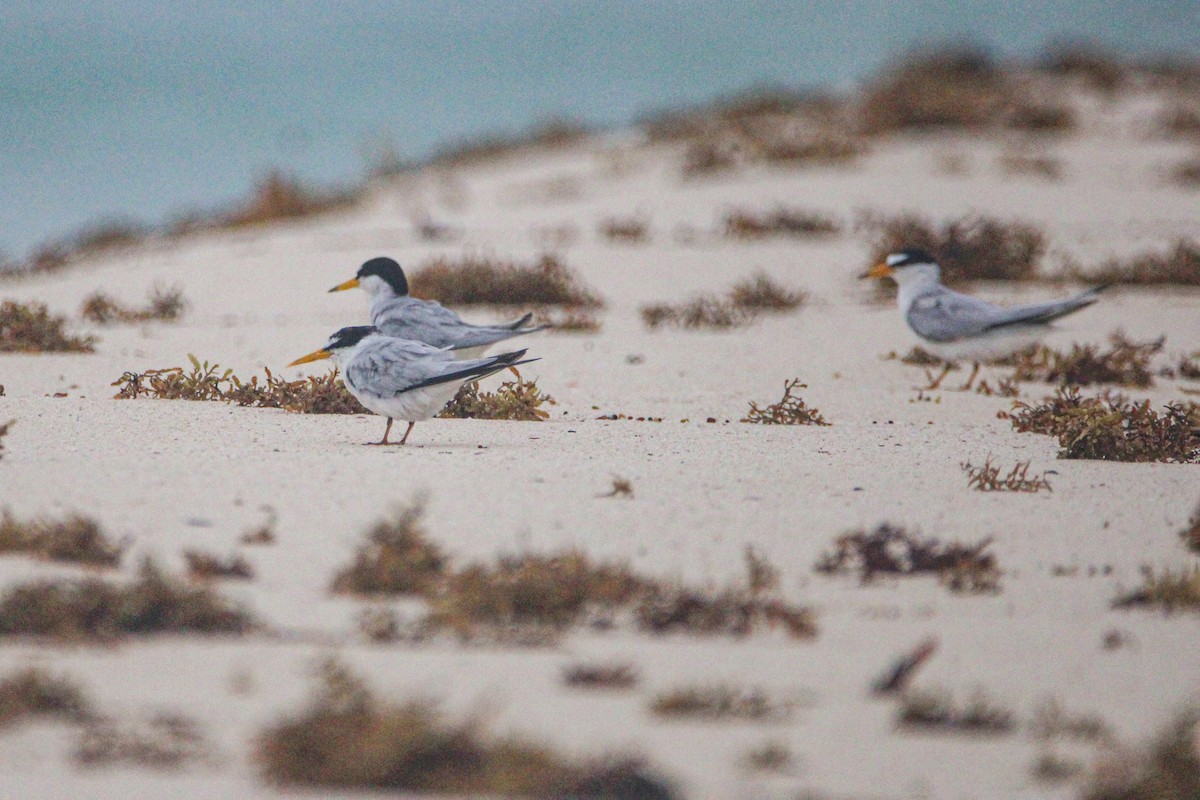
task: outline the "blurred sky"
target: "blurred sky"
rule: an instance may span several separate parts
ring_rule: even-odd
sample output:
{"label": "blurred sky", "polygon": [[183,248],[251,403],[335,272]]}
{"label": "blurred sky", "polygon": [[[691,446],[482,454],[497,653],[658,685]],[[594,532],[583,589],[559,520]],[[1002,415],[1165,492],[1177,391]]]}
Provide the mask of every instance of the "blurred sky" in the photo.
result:
{"label": "blurred sky", "polygon": [[605,124],[624,122],[648,110],[701,100],[759,83],[848,88],[867,77],[886,60],[917,44],[966,38],[993,48],[999,55],[1032,55],[1055,38],[1087,39],[1129,54],[1200,54],[1200,0],[985,2],[975,0],[794,2],[735,0],[564,2],[301,2],[102,0],[68,3],[5,0],[0,9],[0,252],[19,257],[35,242],[109,215],[155,222],[184,209],[211,206],[240,195],[268,167],[279,166],[316,181],[353,181],[364,172],[364,156],[389,140],[405,157],[420,157],[440,143],[490,132],[522,129],[541,117],[558,116]]}

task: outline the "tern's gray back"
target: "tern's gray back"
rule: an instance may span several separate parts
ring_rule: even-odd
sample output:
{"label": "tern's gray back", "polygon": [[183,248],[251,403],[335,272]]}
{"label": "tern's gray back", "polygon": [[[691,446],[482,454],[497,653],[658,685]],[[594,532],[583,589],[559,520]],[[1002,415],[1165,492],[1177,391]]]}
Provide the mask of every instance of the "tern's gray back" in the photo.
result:
{"label": "tern's gray back", "polygon": [[906,320],[913,331],[923,338],[936,342],[947,342],[979,334],[993,325],[1002,315],[1003,309],[988,302],[952,291],[940,285],[928,288],[913,298],[906,312]]}
{"label": "tern's gray back", "polygon": [[398,297],[385,300],[372,305],[372,322],[384,335],[428,343],[438,347],[469,348],[484,347],[529,331],[502,326],[476,325],[465,322],[454,312],[433,301],[420,300],[409,297]]}
{"label": "tern's gray back", "polygon": [[362,345],[345,369],[345,379],[356,390],[382,397],[393,397],[398,393],[454,367],[458,363],[450,352],[422,342],[382,337]]}

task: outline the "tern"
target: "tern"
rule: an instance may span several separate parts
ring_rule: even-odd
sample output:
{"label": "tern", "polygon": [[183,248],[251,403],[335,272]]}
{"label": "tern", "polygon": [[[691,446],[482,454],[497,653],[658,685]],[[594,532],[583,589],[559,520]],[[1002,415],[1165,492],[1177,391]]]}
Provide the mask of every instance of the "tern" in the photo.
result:
{"label": "tern", "polygon": [[948,363],[942,373],[928,388],[936,389],[949,370],[951,362],[961,359],[973,360],[973,370],[962,390],[969,390],[980,368],[980,361],[1006,357],[1034,343],[1051,330],[1053,321],[1092,305],[1105,287],[1094,287],[1069,298],[1024,305],[1003,307],[945,288],[940,281],[940,268],[933,256],[921,249],[912,248],[890,253],[884,261],[863,274],[860,278],[892,277],[898,285],[898,304],[909,327],[931,353]]}
{"label": "tern", "polygon": [[533,314],[527,314],[514,321],[497,325],[476,325],[465,322],[456,313],[435,302],[410,297],[407,279],[400,265],[391,258],[377,257],[363,263],[355,277],[330,289],[331,293],[360,287],[370,295],[371,324],[385,335],[429,344],[439,348],[449,348],[457,359],[479,358],[492,344],[511,338],[543,330],[547,326],[528,326]]}
{"label": "tern", "polygon": [[439,348],[425,343],[386,336],[372,326],[351,326],[335,331],[323,347],[290,363],[289,367],[331,358],[342,372],[347,389],[365,407],[376,414],[387,417],[387,425],[382,440],[370,444],[387,445],[394,418],[408,421],[408,427],[398,445],[404,445],[416,422],[432,418],[452,399],[463,384],[536,359],[521,360],[527,351],[521,350],[480,359],[458,360],[448,348]]}

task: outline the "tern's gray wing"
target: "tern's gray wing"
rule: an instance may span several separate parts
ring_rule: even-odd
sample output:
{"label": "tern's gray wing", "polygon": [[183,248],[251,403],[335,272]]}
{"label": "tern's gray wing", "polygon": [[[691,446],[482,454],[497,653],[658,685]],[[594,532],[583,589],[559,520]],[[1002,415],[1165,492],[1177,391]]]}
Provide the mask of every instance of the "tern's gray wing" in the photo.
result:
{"label": "tern's gray wing", "polygon": [[992,328],[1022,324],[1045,324],[1086,307],[1098,301],[1097,294],[1103,287],[1086,290],[1070,298],[1000,309],[999,317],[988,327]]}
{"label": "tern's gray wing", "polygon": [[526,328],[519,327],[529,320],[529,314],[512,323],[492,326],[471,324],[464,321],[454,312],[433,301],[424,301],[409,297],[393,299],[373,310],[372,323],[388,336],[424,342],[440,347],[449,347],[456,349],[487,346],[496,342],[541,329],[540,327]]}
{"label": "tern's gray wing", "polygon": [[914,298],[906,313],[906,320],[913,331],[923,338],[936,342],[948,342],[982,333],[997,321],[1004,309],[982,300],[954,292],[939,286],[933,290]]}
{"label": "tern's gray wing", "polygon": [[354,389],[382,398],[392,397],[462,365],[449,351],[421,342],[396,339],[383,339],[361,347],[344,370],[346,380]]}

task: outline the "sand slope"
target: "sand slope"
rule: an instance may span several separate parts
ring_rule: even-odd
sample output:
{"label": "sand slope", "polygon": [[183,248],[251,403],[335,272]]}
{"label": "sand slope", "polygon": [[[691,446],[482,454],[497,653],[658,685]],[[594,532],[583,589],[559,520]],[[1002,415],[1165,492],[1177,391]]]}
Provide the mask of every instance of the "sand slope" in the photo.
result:
{"label": "sand slope", "polygon": [[[798,205],[849,219],[857,212],[918,211],[939,219],[971,211],[1029,220],[1046,228],[1057,255],[1091,259],[1167,245],[1176,236],[1200,237],[1198,195],[1163,185],[1160,171],[1187,152],[1179,146],[1148,142],[1116,125],[1052,145],[1066,172],[1058,183],[1002,174],[995,161],[1003,145],[989,140],[900,141],[879,146],[856,166],[797,170],[746,169],[703,180],[681,180],[675,153],[618,137],[565,151],[410,177],[374,190],[357,209],[332,217],[150,246],[63,272],[0,284],[0,298],[39,299],[69,315],[96,288],[135,303],[154,282],[180,285],[192,308],[180,324],[104,328],[96,355],[0,356],[0,419],[17,418],[0,465],[0,503],[21,516],[84,511],[130,542],[124,574],[148,553],[177,569],[185,546],[228,553],[270,505],[279,514],[276,546],[241,549],[259,573],[251,583],[223,586],[286,635],[215,641],[188,639],[70,648],[12,642],[0,645],[0,669],[38,663],[78,678],[104,711],[127,717],[170,708],[205,725],[217,756],[178,774],[128,768],[82,771],[68,763],[72,736],[55,725],[30,725],[0,736],[0,795],[8,797],[267,797],[277,792],[259,782],[248,752],[255,733],[304,696],[318,658],[335,651],[385,693],[433,695],[452,710],[489,709],[499,729],[520,731],[579,753],[642,752],[695,798],[793,796],[801,789],[858,797],[1011,798],[1069,796],[1071,790],[1037,785],[1028,772],[1039,746],[1025,730],[996,740],[897,734],[891,705],[867,697],[869,682],[895,655],[934,633],[942,647],[917,681],[965,695],[980,686],[1026,721],[1040,699],[1056,697],[1070,710],[1100,714],[1124,738],[1147,736],[1200,687],[1195,651],[1200,617],[1110,611],[1116,589],[1137,584],[1139,566],[1188,563],[1175,535],[1200,497],[1200,466],[1058,461],[1051,438],[1017,433],[995,415],[1011,401],[945,391],[935,403],[913,402],[921,370],[881,359],[912,344],[895,308],[863,303],[868,293],[851,279],[867,255],[860,236],[736,243],[710,234],[726,206]],[[599,335],[540,334],[523,341],[541,361],[524,371],[559,401],[542,424],[439,420],[420,424],[403,450],[362,447],[382,431],[380,418],[300,415],[199,403],[109,400],[123,371],[185,364],[188,352],[248,374],[312,351],[338,326],[365,321],[365,296],[325,294],[369,257],[386,253],[414,267],[432,255],[474,252],[526,259],[538,254],[547,227],[575,227],[563,257],[608,303]],[[360,604],[328,595],[328,585],[371,521],[420,492],[428,493],[428,529],[460,560],[573,546],[657,574],[716,584],[740,575],[743,548],[753,545],[780,569],[788,596],[818,608],[821,634],[802,644],[767,635],[741,641],[579,634],[550,649],[365,644],[354,631]],[[888,520],[943,538],[993,538],[1005,586],[998,596],[954,596],[928,579],[873,585],[813,574],[812,563],[839,532]],[[638,305],[716,289],[758,270],[813,293],[806,309],[729,332],[646,332]],[[1136,339],[1166,335],[1171,354],[1200,350],[1200,293],[1127,290],[1066,321],[1049,344],[1101,341],[1117,327]],[[806,698],[790,722],[773,724],[660,722],[644,710],[655,691],[710,678],[766,687]],[[983,494],[967,490],[959,464],[990,455],[1003,465],[1029,459],[1035,472],[1052,469],[1050,495]],[[618,695],[568,692],[558,682],[563,665],[592,656],[628,660],[644,675],[637,691]],[[774,428],[739,424],[750,400],[773,401],[791,376],[807,381],[803,395],[833,426]],[[799,759],[793,774],[763,778],[738,767],[744,751],[771,740],[785,744]],[[647,245],[608,244],[595,231],[601,218],[647,214],[654,234]],[[428,208],[464,233],[459,243],[421,243],[408,220],[415,208]],[[0,558],[0,584],[76,570]],[[995,285],[976,290],[1005,302],[1050,297],[1062,287]],[[616,474],[633,481],[634,500],[597,499]],[[1146,395],[1161,403],[1181,397],[1178,381],[1162,380]],[[1113,628],[1131,636],[1131,646],[1106,652],[1101,639]],[[596,420],[602,412],[664,417],[663,423]],[[965,175],[938,172],[947,152],[962,157]],[[679,225],[700,231],[689,244],[677,240]],[[1041,398],[1043,387],[1025,385],[1026,399]]]}

